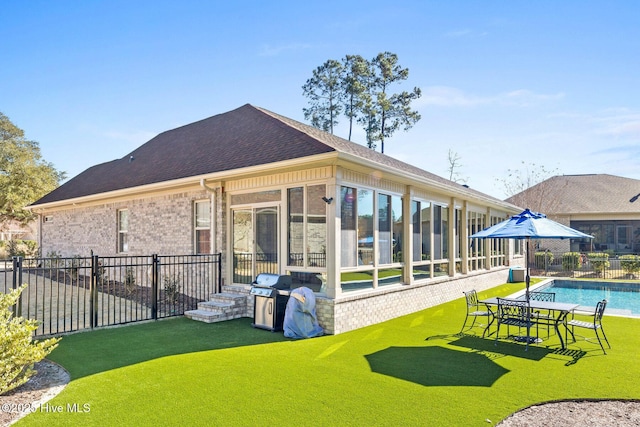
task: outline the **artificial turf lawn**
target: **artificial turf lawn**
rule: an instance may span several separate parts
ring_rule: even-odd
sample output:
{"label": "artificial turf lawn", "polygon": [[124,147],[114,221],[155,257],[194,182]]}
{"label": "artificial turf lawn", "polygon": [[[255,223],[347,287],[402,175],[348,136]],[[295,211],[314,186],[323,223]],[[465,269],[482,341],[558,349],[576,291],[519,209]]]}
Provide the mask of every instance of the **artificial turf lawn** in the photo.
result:
{"label": "artificial turf lawn", "polygon": [[[524,345],[482,338],[469,334],[457,335],[465,314],[464,298],[345,334],[296,341],[285,339],[282,334],[251,328],[249,318],[207,325],[181,318],[65,336],[50,358],[68,369],[73,379],[60,395],[48,402],[49,411],[42,409],[20,421],[18,425],[173,426],[198,425],[375,425],[484,426],[494,424],[518,409],[543,401],[582,398],[640,398],[638,353],[640,320],[606,316],[604,322],[612,348],[605,357],[596,341],[571,343],[566,351],[554,350],[558,345],[556,337],[525,352]],[[522,284],[509,284],[478,294],[481,298],[497,295],[507,295],[521,288]],[[72,411],[74,405],[89,412]],[[51,411],[61,406],[61,413]]]}

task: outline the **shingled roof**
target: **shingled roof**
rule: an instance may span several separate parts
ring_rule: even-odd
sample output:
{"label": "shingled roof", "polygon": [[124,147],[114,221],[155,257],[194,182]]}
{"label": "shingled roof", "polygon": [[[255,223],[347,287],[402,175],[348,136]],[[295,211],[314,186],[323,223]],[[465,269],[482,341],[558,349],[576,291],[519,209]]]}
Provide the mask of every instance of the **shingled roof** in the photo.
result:
{"label": "shingled roof", "polygon": [[[545,185],[546,194],[553,194],[554,199],[553,208],[554,212],[545,212],[549,214],[589,214],[620,213],[640,213],[640,198],[634,204],[629,200],[640,192],[640,180],[605,174],[586,174],[584,175],[569,175],[555,176],[524,191],[523,193],[531,191],[535,194],[537,186]],[[510,202],[516,200],[519,195],[506,200]]]}
{"label": "shingled roof", "polygon": [[261,108],[246,104],[240,108],[171,130],[162,133],[120,159],[91,167],[65,183],[36,202],[32,206],[163,182],[306,157],[332,152],[339,152],[353,155],[387,167],[422,177],[462,191],[475,193],[489,199],[494,198],[466,188],[416,167],[397,160],[363,146]]}

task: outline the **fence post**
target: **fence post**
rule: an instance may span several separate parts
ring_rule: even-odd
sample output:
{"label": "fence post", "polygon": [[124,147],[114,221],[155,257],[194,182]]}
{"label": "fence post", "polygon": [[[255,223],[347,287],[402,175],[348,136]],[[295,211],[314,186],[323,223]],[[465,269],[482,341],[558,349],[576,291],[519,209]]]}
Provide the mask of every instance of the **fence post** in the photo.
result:
{"label": "fence post", "polygon": [[91,257],[91,269],[90,292],[90,321],[92,329],[98,326],[98,306],[98,281],[99,257],[92,252]]}
{"label": "fence post", "polygon": [[[21,285],[22,281],[22,276],[23,260],[21,256],[15,256],[11,258],[13,262],[12,281],[12,289],[15,290]],[[22,293],[12,309],[14,317],[20,317],[22,314]]]}
{"label": "fence post", "polygon": [[548,260],[549,250],[547,249],[545,249],[544,257],[545,275],[546,276],[548,276],[548,267],[549,269]]}
{"label": "fence post", "polygon": [[158,315],[158,280],[159,262],[159,258],[157,254],[153,254],[152,257],[152,278],[151,276],[152,284],[151,282],[152,288],[152,319],[157,321]]}
{"label": "fence post", "polygon": [[222,254],[218,253],[217,259],[217,263],[218,271],[216,283],[216,289],[215,293],[221,293],[222,277]]}

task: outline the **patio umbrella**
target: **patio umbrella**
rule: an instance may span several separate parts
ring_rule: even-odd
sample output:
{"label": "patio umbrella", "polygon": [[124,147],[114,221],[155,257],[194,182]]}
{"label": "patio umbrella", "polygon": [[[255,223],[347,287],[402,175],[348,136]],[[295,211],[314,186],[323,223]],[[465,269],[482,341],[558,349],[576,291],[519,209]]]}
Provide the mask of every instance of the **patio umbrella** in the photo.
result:
{"label": "patio umbrella", "polygon": [[547,218],[545,214],[530,211],[529,209],[525,209],[524,211],[504,221],[483,230],[470,236],[469,239],[478,238],[484,239],[489,238],[527,239],[526,284],[526,292],[525,297],[528,304],[529,302],[529,288],[530,284],[529,263],[530,242],[531,238],[538,239],[556,239],[579,238],[592,238],[594,237],[551,220]]}

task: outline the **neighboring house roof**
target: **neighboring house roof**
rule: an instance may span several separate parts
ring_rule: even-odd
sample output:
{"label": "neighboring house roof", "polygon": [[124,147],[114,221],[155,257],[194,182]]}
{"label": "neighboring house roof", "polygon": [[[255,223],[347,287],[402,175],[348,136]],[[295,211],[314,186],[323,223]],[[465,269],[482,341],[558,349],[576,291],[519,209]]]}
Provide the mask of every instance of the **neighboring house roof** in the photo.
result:
{"label": "neighboring house roof", "polygon": [[618,213],[635,213],[640,215],[640,198],[634,202],[629,202],[632,198],[640,193],[640,180],[605,174],[587,174],[585,175],[569,175],[555,176],[507,199],[508,203],[521,199],[522,195],[528,192],[535,195],[540,187],[544,186],[545,196],[553,198],[553,212],[544,212],[548,214],[595,214]]}
{"label": "neighboring house roof", "polygon": [[91,167],[31,205],[33,206],[146,185],[221,172],[335,152],[339,152],[424,178],[464,193],[469,193],[504,204],[504,202],[385,155],[363,146],[261,108],[246,104],[240,108],[171,130],[161,133],[123,158]]}

